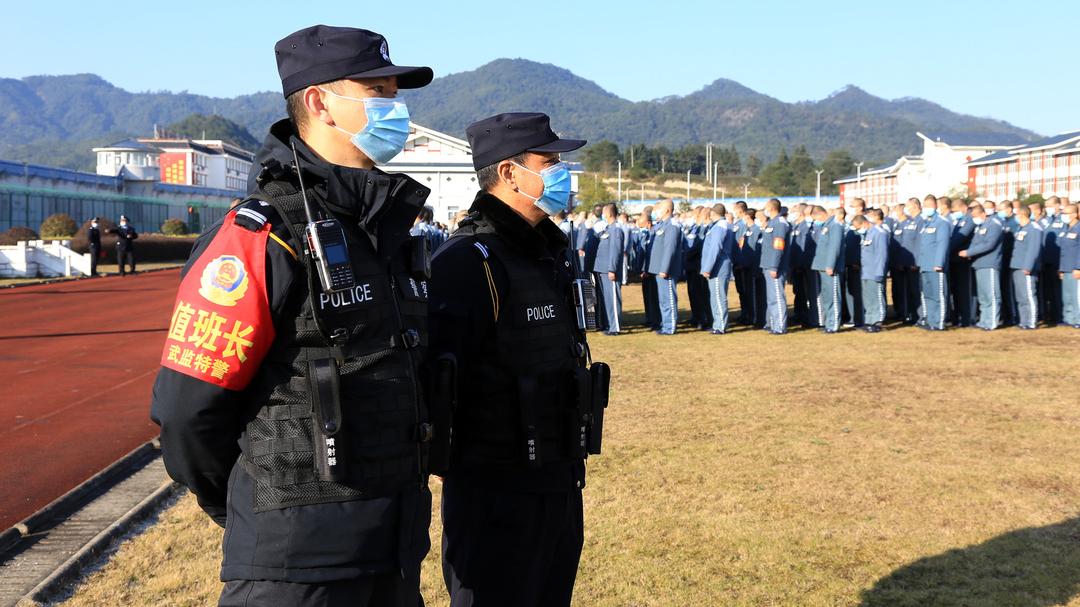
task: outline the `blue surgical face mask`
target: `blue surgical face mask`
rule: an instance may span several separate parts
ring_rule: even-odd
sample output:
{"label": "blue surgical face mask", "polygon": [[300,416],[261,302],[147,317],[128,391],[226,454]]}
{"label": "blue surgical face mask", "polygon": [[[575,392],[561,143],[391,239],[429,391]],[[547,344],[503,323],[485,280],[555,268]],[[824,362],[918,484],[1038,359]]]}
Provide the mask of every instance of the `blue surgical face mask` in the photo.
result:
{"label": "blue surgical face mask", "polygon": [[958,220],[963,218],[965,214],[964,213],[959,211],[955,211],[950,214],[951,218],[955,220]]}
{"label": "blue surgical face mask", "polygon": [[861,235],[865,235],[867,231],[867,229],[865,228],[860,228],[856,230],[857,234]]}
{"label": "blue surgical face mask", "polygon": [[1046,207],[1045,212],[1048,217],[1053,217],[1057,213],[1056,209],[1052,208],[1047,208]]}
{"label": "blue surgical face mask", "polygon": [[561,211],[568,209],[571,190],[571,175],[567,164],[561,162],[544,169],[538,173],[516,163],[511,163],[520,168],[542,178],[544,187],[540,197],[534,197],[519,189],[518,192],[534,201],[535,205],[549,215],[554,215]]}
{"label": "blue surgical face mask", "polygon": [[825,222],[821,220],[813,220],[814,226],[817,227],[821,227],[823,226]]}
{"label": "blue surgical face mask", "polygon": [[377,164],[386,164],[403,150],[410,130],[410,116],[406,105],[402,100],[380,97],[358,98],[344,96],[325,89],[319,90],[341,99],[363,103],[367,119],[367,125],[360,131],[355,134],[338,127],[335,123],[334,128],[350,136],[350,142]]}
{"label": "blue surgical face mask", "polygon": [[985,222],[985,218],[981,218],[973,217],[972,220],[975,225],[981,225]]}
{"label": "blue surgical face mask", "polygon": [[808,217],[806,218],[805,219],[805,223],[810,224],[814,221],[812,218],[813,217]]}
{"label": "blue surgical face mask", "polygon": [[659,221],[659,215],[656,211],[652,211],[650,214],[650,218],[653,223],[655,223]]}
{"label": "blue surgical face mask", "polygon": [[930,218],[936,215],[937,212],[935,208],[925,208],[921,210],[921,215],[925,218]]}

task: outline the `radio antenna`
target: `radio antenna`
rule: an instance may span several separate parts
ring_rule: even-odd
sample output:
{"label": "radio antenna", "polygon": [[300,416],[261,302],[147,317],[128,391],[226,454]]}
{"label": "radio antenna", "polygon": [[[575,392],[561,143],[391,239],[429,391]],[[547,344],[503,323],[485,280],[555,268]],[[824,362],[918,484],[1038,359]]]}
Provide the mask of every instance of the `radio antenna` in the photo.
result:
{"label": "radio antenna", "polygon": [[297,173],[305,211],[309,223],[314,223],[315,221],[311,207],[307,197],[302,177],[302,172],[299,164],[297,151],[295,146],[295,142],[290,141],[290,147],[291,147],[294,159],[294,167]]}

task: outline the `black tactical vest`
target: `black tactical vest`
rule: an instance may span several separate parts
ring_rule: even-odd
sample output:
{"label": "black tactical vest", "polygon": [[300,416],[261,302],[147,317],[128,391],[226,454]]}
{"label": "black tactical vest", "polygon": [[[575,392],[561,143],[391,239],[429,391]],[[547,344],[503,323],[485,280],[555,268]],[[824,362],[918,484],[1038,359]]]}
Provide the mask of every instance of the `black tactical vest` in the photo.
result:
{"label": "black tactical vest", "polygon": [[470,370],[473,376],[460,379],[461,393],[454,416],[453,461],[505,469],[536,468],[546,464],[584,459],[583,414],[588,405],[580,400],[579,381],[587,381],[585,336],[578,330],[573,310],[572,271],[569,256],[529,258],[507,246],[482,223],[462,225],[452,238],[466,238],[491,269],[506,276],[510,289],[494,294],[498,301],[493,341],[477,345],[482,350]]}
{"label": "black tactical vest", "polygon": [[[377,255],[369,238],[347,238],[356,287],[344,293],[325,293],[303,250],[288,308],[295,317],[278,328],[277,336],[251,389],[256,403],[263,403],[245,429],[241,462],[244,468],[255,480],[255,511],[307,504],[347,501],[394,494],[408,485],[426,484],[426,441],[430,435],[418,371],[427,343],[426,322],[427,278],[411,274],[409,240],[390,256]],[[339,482],[320,480],[315,470],[315,441],[323,440],[314,425],[309,361],[341,356],[339,367],[342,423],[337,450],[329,455],[346,459],[347,477]],[[301,195],[287,182],[272,182],[263,188],[269,202],[290,226],[294,243],[301,243],[305,221]],[[337,350],[327,336],[337,331],[340,336]]]}

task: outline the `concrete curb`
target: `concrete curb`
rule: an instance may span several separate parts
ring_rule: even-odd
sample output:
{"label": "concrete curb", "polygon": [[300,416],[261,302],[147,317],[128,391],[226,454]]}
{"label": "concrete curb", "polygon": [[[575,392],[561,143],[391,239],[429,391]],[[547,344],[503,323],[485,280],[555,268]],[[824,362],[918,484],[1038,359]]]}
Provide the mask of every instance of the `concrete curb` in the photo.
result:
{"label": "concrete curb", "polygon": [[[9,289],[14,289],[51,284],[82,281],[112,276],[118,276],[118,273],[106,274],[102,273],[97,276],[90,276],[68,277],[44,278],[39,281],[7,285],[0,285],[0,290]],[[184,267],[183,261],[174,266],[144,270],[139,270],[136,275],[150,273],[172,270]]]}
{"label": "concrete curb", "polygon": [[141,445],[109,466],[12,527],[0,533],[0,561],[8,550],[20,543],[24,537],[38,532],[49,525],[51,521],[65,517],[78,509],[95,494],[105,489],[157,457],[160,452],[160,440],[156,438]]}
{"label": "concrete curb", "polygon": [[82,570],[109,548],[116,539],[124,535],[138,523],[154,514],[160,505],[179,491],[180,487],[176,482],[168,481],[140,502],[115,522],[96,536],[73,555],[56,570],[29,592],[26,596],[36,602],[46,603],[51,595],[56,594],[66,584],[80,576]]}

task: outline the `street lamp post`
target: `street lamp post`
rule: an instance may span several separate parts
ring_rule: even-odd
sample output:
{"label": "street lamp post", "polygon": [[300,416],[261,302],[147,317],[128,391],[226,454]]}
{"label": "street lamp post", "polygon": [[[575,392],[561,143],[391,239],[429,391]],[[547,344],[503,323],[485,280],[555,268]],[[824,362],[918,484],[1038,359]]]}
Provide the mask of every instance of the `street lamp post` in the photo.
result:
{"label": "street lamp post", "polygon": [[816,188],[816,204],[820,206],[821,190],[821,176],[824,170],[816,170],[817,181]]}
{"label": "street lamp post", "polygon": [[621,159],[618,163],[617,198],[617,200],[622,200],[622,190],[621,167]]}
{"label": "street lamp post", "polygon": [[690,204],[690,200],[691,170],[688,169],[687,174],[687,193],[686,198],[687,204]]}
{"label": "street lamp post", "polygon": [[855,163],[857,170],[857,175],[856,190],[860,198],[864,197],[861,186],[861,168],[864,164],[864,162],[859,162]]}
{"label": "street lamp post", "polygon": [[744,200],[747,200],[749,197],[748,193],[750,185],[752,185],[749,183],[745,183],[744,186]]}

